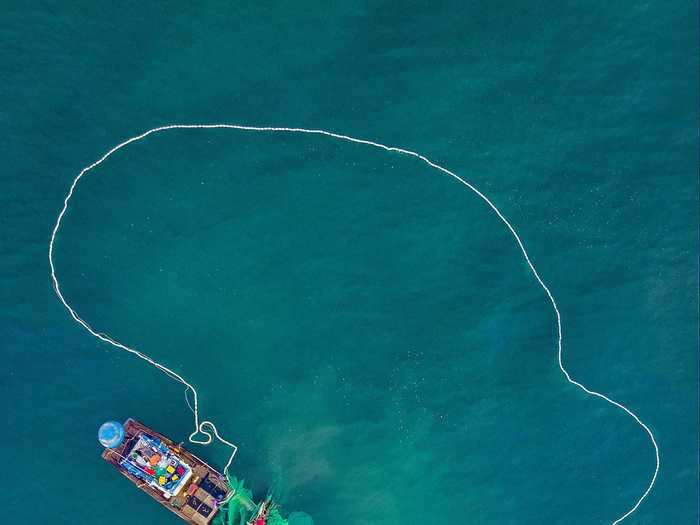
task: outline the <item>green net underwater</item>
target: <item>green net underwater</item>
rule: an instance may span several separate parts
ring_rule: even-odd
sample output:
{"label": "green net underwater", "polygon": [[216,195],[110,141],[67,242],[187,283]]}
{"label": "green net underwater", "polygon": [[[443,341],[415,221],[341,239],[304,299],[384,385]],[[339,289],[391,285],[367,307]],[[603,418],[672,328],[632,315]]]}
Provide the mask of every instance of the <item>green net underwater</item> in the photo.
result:
{"label": "green net underwater", "polygon": [[[256,525],[255,517],[262,504],[256,504],[253,499],[252,491],[246,487],[244,481],[231,476],[227,476],[228,483],[233,493],[232,497],[219,508],[219,512],[212,523],[214,525],[246,525],[250,523]],[[303,512],[292,512],[287,518],[283,517],[278,506],[274,503],[270,505],[266,520],[260,522],[266,525],[314,525],[312,518]],[[265,501],[270,501],[268,496]]]}

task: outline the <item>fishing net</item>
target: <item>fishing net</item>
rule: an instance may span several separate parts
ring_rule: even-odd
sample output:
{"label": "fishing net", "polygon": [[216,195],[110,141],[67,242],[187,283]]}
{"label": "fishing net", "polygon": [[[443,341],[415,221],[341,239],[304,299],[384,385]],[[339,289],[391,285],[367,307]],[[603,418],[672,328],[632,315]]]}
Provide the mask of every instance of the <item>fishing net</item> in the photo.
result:
{"label": "fishing net", "polygon": [[[228,482],[234,494],[225,504],[221,505],[219,512],[213,523],[215,525],[245,525],[254,514],[258,507],[254,502],[252,496],[252,492],[244,486],[244,481],[231,476],[227,476]],[[287,518],[282,517],[278,508],[273,507],[268,514],[266,525],[314,525],[312,518],[308,515],[302,512],[294,512]]]}
{"label": "fishing net", "polygon": [[269,514],[266,525],[289,525],[289,522],[280,515],[277,509],[272,509]]}
{"label": "fishing net", "polygon": [[216,518],[213,523],[216,525],[245,525],[247,521],[253,514],[256,508],[252,498],[252,492],[244,486],[244,481],[227,475],[228,482],[234,494],[227,502],[221,506]]}

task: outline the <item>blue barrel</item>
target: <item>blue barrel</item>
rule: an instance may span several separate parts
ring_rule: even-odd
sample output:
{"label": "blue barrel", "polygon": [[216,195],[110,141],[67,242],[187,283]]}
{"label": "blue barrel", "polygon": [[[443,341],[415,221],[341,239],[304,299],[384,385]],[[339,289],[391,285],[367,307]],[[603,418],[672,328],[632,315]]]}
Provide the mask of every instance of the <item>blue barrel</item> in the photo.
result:
{"label": "blue barrel", "polygon": [[101,425],[98,432],[98,439],[103,446],[107,448],[117,448],[124,441],[125,431],[123,426],[121,423],[114,421],[108,421]]}

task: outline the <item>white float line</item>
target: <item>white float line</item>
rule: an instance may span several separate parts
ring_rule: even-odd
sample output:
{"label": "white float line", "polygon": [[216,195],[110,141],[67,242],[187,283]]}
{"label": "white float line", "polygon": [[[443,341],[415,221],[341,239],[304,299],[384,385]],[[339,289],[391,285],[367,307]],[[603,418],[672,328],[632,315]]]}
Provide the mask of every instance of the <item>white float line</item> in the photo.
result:
{"label": "white float line", "polygon": [[[530,258],[518,233],[493,202],[474,186],[456,174],[414,151],[318,129],[313,129],[282,127],[265,127],[228,124],[174,124],[154,128],[118,144],[93,163],[82,169],[72,182],[54,226],[50,239],[48,253],[51,277],[56,295],[75,321],[85,328],[91,335],[113,346],[129,352],[146,361],[192,391],[194,404],[193,410],[195,429],[188,438],[190,442],[203,445],[209,445],[214,438],[231,448],[232,452],[223,471],[226,475],[238,448],[232,443],[220,436],[213,422],[205,420],[200,422],[199,418],[198,395],[196,389],[181,376],[148,356],[113,339],[107,335],[96,331],[76,313],[63,296],[56,274],[53,258],[54,243],[62,221],[77,184],[85,174],[102,163],[115,152],[134,142],[141,140],[152,134],[173,129],[232,129],[244,131],[263,132],[302,133],[326,136],[349,142],[371,146],[390,152],[405,154],[419,159],[431,167],[448,175],[467,187],[483,200],[496,214],[513,236],[531,272],[548,297],[556,316],[558,366],[568,382],[578,387],[588,394],[597,397],[622,410],[639,424],[648,435],[655,452],[655,470],[646,489],[632,507],[625,513],[610,524],[617,525],[637,510],[640,505],[651,491],[656,481],[660,467],[659,447],[651,430],[635,413],[624,405],[599,392],[590,389],[581,383],[573,379],[562,363],[562,331],[561,316],[553,295],[538,273]],[[196,434],[203,434],[206,438],[197,438]]]}

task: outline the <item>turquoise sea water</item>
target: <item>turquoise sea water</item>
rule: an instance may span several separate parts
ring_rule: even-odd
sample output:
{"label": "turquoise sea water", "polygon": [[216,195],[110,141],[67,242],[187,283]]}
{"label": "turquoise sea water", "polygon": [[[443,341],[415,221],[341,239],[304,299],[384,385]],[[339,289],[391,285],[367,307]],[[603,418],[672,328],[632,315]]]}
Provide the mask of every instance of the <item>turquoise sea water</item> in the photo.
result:
{"label": "turquoise sea water", "polygon": [[[565,360],[573,376],[635,409],[659,437],[662,467],[656,488],[627,524],[689,524],[698,522],[698,113],[697,6],[690,2],[493,2],[355,3],[182,4],[10,3],[0,23],[0,118],[3,125],[0,249],[0,329],[5,368],[4,515],[28,524],[175,524],[178,520],[134,489],[100,460],[96,431],[104,420],[134,417],[181,441],[193,426],[181,387],[129,356],[98,343],[72,322],[51,291],[46,250],[51,228],[72,177],[115,144],[146,129],[173,122],[222,122],[323,128],[420,151],[471,181],[492,198],[518,230],[563,311]],[[606,524],[633,505],[653,472],[653,451],[644,433],[628,416],[566,383],[556,365],[554,315],[502,222],[466,188],[409,158],[325,138],[221,131],[175,131],[149,138],[114,155],[81,182],[55,249],[65,295],[93,326],[183,372],[200,390],[203,414],[241,447],[232,470],[262,496],[271,488],[286,511],[303,510],[319,525]],[[227,450],[214,446],[194,451],[222,466]]]}

